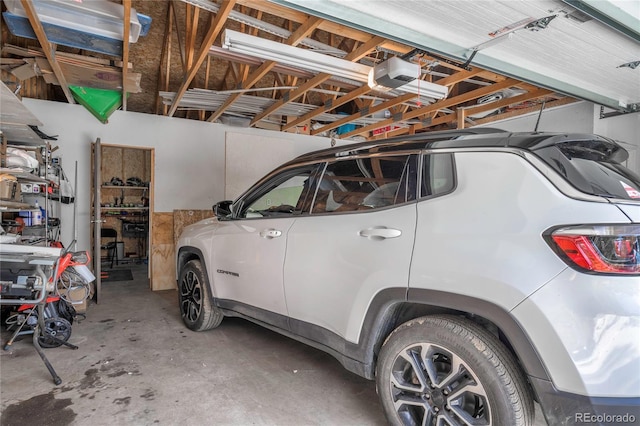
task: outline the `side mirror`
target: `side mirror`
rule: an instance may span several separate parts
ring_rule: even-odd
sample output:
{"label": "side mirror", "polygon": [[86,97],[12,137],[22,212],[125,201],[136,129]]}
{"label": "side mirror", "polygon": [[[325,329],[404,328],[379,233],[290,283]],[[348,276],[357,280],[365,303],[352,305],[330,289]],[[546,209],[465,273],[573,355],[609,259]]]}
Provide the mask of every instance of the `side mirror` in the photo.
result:
{"label": "side mirror", "polygon": [[232,213],[231,208],[233,201],[227,200],[223,201],[221,201],[217,203],[213,206],[213,211],[216,217],[220,219],[228,218],[231,214]]}

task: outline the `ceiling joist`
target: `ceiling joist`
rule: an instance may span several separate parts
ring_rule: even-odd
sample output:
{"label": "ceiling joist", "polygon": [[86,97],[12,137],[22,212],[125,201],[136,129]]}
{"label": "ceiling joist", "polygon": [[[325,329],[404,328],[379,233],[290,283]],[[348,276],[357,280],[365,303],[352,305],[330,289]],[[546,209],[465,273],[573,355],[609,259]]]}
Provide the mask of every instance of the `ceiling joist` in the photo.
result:
{"label": "ceiling joist", "polygon": [[211,45],[222,29],[227,17],[232,10],[236,0],[223,0],[221,7],[215,18],[212,21],[208,32],[203,41],[194,63],[192,65],[185,76],[182,84],[178,91],[171,107],[168,112],[168,116],[173,116],[177,108],[182,97],[195,77],[199,69],[208,53],[209,47]]}

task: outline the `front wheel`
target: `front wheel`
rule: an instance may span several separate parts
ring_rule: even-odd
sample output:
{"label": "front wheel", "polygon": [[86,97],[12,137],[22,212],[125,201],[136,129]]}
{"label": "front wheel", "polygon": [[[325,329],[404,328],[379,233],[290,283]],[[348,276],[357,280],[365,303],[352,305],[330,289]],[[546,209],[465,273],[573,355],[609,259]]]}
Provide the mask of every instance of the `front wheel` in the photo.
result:
{"label": "front wheel", "polygon": [[178,286],[180,311],[183,321],[188,328],[195,331],[204,331],[217,327],[221,322],[223,318],[223,314],[217,307],[213,305],[209,286],[200,260],[191,260],[181,269]]}
{"label": "front wheel", "polygon": [[376,371],[376,385],[386,416],[392,425],[450,426],[477,425],[505,425],[524,426],[532,424],[534,417],[532,396],[523,374],[512,355],[501,342],[485,329],[474,323],[463,318],[442,315],[418,318],[401,325],[388,338],[381,350]]}

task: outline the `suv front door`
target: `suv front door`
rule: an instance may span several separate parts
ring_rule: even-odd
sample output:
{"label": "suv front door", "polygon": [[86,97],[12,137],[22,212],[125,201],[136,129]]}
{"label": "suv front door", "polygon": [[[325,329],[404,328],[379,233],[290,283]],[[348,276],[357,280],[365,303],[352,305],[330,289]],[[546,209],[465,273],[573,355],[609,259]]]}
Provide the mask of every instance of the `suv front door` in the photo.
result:
{"label": "suv front door", "polygon": [[304,166],[283,171],[252,189],[240,200],[234,204],[235,212],[232,219],[220,221],[220,226],[216,231],[216,240],[213,246],[215,265],[214,276],[217,296],[222,306],[282,328],[288,328],[286,319],[287,311],[284,298],[283,283],[283,269],[288,231],[298,216],[303,213],[315,170],[314,166]]}

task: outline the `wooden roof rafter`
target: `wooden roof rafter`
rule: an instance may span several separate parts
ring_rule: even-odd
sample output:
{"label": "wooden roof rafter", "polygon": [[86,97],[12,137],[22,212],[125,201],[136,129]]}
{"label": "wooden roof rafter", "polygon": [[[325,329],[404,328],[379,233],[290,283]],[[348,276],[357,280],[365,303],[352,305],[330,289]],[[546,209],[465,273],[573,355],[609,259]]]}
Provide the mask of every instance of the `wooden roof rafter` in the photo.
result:
{"label": "wooden roof rafter", "polygon": [[[170,70],[171,58],[171,44],[173,25],[173,3],[171,0],[167,5],[165,27],[163,38],[161,55],[159,75],[156,86],[155,109],[155,114],[160,114],[162,102],[159,94],[161,90],[168,91],[169,89]],[[167,105],[163,105],[163,112],[165,115],[168,109]]]}
{"label": "wooden roof rafter", "polygon": [[[231,62],[224,79],[224,85],[219,90],[230,90],[236,87],[243,79],[243,74],[247,71],[248,67],[242,64],[238,64]],[[235,84],[233,85],[227,85],[228,78],[231,78]]]}
{"label": "wooden roof rafter", "polygon": [[189,70],[193,64],[194,55],[200,9],[188,3],[185,3],[186,10],[185,13],[185,19],[186,23],[185,30],[186,66],[186,70]]}
{"label": "wooden roof rafter", "polygon": [[186,59],[185,43],[182,42],[182,34],[177,13],[175,4],[178,0],[170,0],[169,5],[171,11],[172,17],[172,21],[174,22],[180,56],[182,68],[184,73],[188,71]]}
{"label": "wooden roof rafter", "polygon": [[211,23],[208,31],[205,36],[194,62],[188,71],[179,90],[177,91],[170,109],[167,115],[173,116],[182,98],[191,84],[204,60],[207,56],[209,48],[222,29],[230,12],[231,12],[237,0],[223,0],[220,9]]}

